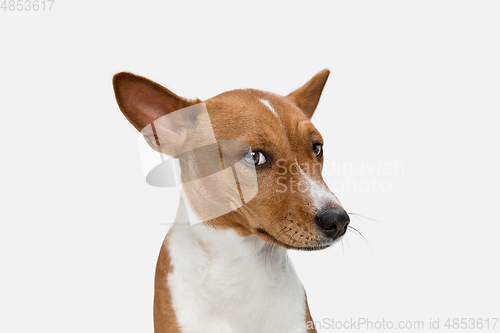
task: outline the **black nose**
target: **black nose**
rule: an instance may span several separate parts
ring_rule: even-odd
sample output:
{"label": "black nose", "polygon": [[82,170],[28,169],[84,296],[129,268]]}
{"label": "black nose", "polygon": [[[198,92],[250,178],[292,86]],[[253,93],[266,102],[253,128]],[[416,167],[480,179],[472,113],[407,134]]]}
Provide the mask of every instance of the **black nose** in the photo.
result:
{"label": "black nose", "polygon": [[335,208],[331,208],[317,215],[316,217],[318,226],[330,237],[334,239],[339,237],[345,234],[347,230],[350,219],[347,213],[342,209]]}

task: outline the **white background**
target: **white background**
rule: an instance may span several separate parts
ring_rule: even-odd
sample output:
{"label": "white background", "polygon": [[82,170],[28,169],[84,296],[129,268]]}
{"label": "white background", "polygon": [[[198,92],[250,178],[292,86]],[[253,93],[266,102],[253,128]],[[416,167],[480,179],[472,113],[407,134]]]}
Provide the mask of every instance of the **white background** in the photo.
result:
{"label": "white background", "polygon": [[[0,332],[152,332],[153,275],[157,254],[177,205],[171,190],[152,188],[143,181],[137,146],[137,134],[116,106],[111,83],[112,74],[126,70],[151,78],[183,96],[205,99],[230,89],[252,87],[287,95],[325,67],[332,71],[313,122],[324,135],[326,162],[361,167],[363,173],[329,172],[323,176],[348,210],[379,221],[352,217],[352,224],[366,237],[366,242],[352,233],[335,246],[322,252],[290,253],[306,289],[313,318],[389,320],[424,320],[441,318],[441,332],[446,318],[477,318],[500,317],[499,256],[500,248],[498,126],[500,75],[500,4],[495,1],[368,1],[256,2],[241,4],[233,2],[99,1],[64,2],[56,0],[50,12],[0,12],[0,95],[2,162],[1,166],[0,255]],[[384,190],[365,184],[374,180],[384,184]],[[388,173],[372,168],[403,166]]]}

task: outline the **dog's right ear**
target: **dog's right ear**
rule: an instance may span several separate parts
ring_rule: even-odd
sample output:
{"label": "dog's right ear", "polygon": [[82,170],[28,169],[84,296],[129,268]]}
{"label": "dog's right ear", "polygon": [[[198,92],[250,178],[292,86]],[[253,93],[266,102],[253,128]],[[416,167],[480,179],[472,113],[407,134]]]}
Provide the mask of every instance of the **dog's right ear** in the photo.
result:
{"label": "dog's right ear", "polygon": [[199,103],[199,100],[189,100],[178,96],[164,87],[146,78],[126,72],[122,72],[114,75],[113,80],[113,84],[116,100],[122,112],[129,121],[138,131],[142,131],[145,127],[157,119],[174,111]]}
{"label": "dog's right ear", "polygon": [[[193,123],[196,119],[196,114],[191,113],[176,114],[171,117],[163,117],[176,111],[202,102],[198,100],[189,100],[178,96],[169,90],[158,84],[146,78],[125,72],[117,73],[113,78],[113,84],[116,100],[122,112],[132,125],[139,131],[144,134],[146,140],[152,148],[170,154],[169,147],[181,144],[185,137],[184,127],[189,123]],[[154,121],[161,118],[158,122]]]}

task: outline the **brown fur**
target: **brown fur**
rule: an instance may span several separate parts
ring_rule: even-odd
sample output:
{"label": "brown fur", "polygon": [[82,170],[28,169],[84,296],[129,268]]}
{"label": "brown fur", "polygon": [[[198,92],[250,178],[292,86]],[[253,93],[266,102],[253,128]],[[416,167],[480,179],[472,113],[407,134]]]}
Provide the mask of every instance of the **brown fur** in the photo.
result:
{"label": "brown fur", "polygon": [[307,296],[304,290],[304,292],[306,300],[306,317],[305,319],[306,323],[306,327],[308,327],[307,332],[308,333],[317,333],[317,332],[315,328],[314,322],[311,316],[308,304],[307,297]]}
{"label": "brown fur", "polygon": [[[301,109],[288,98],[257,90],[236,90],[219,95],[205,102],[211,119],[217,140],[239,140],[247,142],[255,150],[265,149],[266,156],[270,159],[270,165],[262,168],[258,173],[259,194],[250,202],[229,214],[206,223],[218,228],[230,228],[236,230],[242,236],[253,234],[270,243],[289,248],[311,248],[321,242],[320,233],[314,219],[315,213],[300,191],[293,193],[288,191],[281,193],[276,192],[277,173],[281,171],[275,163],[277,159],[285,159],[284,165],[288,170],[297,157],[297,163],[308,165],[311,177],[327,188],[321,176],[322,159],[318,160],[312,150],[313,141],[323,143],[322,137]],[[268,100],[279,115],[280,121],[260,102],[259,97]],[[285,223],[268,223],[275,220],[279,217],[287,221],[289,232],[280,232]],[[288,173],[284,176],[287,184],[295,179],[295,175]],[[241,124],[245,125],[245,130],[241,131]],[[269,235],[278,235],[275,239]],[[266,233],[258,232],[263,229]]]}
{"label": "brown fur", "polygon": [[167,234],[160,251],[159,257],[157,262],[155,278],[155,290],[153,314],[154,318],[154,329],[155,333],[181,333],[181,332],[178,326],[174,310],[172,306],[170,291],[167,284],[167,275],[172,273],[174,268],[171,266],[169,253],[167,248],[168,238],[168,234]]}

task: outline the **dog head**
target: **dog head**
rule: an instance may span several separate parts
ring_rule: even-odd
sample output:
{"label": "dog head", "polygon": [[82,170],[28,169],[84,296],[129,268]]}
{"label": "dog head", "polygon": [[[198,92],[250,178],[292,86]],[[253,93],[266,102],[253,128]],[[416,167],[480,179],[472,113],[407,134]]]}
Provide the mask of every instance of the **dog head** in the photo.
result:
{"label": "dog head", "polygon": [[[255,178],[255,190],[251,195],[251,200],[245,200],[243,205],[235,203],[228,212],[216,217],[202,219],[210,226],[221,229],[232,228],[242,236],[255,235],[267,242],[286,248],[306,250],[321,249],[329,246],[346,232],[349,221],[349,217],[323,180],[321,174],[323,162],[323,137],[310,121],[315,110],[329,74],[327,69],[316,75],[302,87],[285,96],[252,89],[236,90],[223,93],[205,101],[184,99],[151,80],[128,73],[117,73],[113,79],[116,98],[121,110],[134,127],[143,133],[149,145],[154,149],[179,158],[183,183],[195,184],[185,190],[190,204],[201,214],[218,210],[218,205],[226,206],[235,198],[242,199]],[[231,187],[236,173],[237,188]],[[214,156],[220,157],[225,162],[215,161]],[[209,188],[206,193],[199,188]],[[204,177],[216,173],[216,177]]]}

